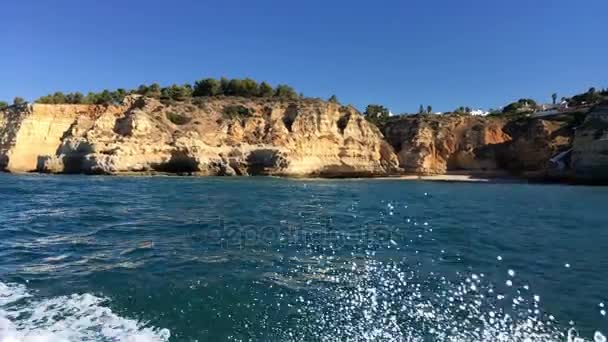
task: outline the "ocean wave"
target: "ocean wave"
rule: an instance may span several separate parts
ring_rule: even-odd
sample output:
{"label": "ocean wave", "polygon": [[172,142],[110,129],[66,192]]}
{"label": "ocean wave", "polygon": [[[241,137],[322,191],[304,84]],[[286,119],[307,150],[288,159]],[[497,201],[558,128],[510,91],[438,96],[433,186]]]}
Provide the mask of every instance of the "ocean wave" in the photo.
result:
{"label": "ocean wave", "polygon": [[0,281],[0,341],[7,342],[37,342],[110,341],[155,342],[169,341],[170,330],[148,326],[143,322],[117,315],[105,305],[109,300],[89,294],[75,294],[41,299],[34,297],[25,286],[18,284],[5,284]]}

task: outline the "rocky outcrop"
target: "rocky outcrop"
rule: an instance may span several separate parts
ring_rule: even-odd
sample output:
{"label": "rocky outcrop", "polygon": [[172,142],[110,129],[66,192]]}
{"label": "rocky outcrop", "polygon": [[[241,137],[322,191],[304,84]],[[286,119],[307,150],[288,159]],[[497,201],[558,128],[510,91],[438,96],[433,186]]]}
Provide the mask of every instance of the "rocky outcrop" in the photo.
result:
{"label": "rocky outcrop", "polygon": [[516,175],[534,179],[552,179],[569,178],[569,159],[565,158],[562,165],[551,159],[568,150],[572,147],[575,125],[569,120],[557,119],[553,120],[533,119],[522,119],[509,121],[503,129],[510,137],[509,141],[502,146],[498,155],[500,167]]}
{"label": "rocky outcrop", "polygon": [[580,181],[588,183],[608,183],[608,103],[602,103],[592,109],[581,126],[577,128],[572,150],[572,168],[576,178]]}
{"label": "rocky outcrop", "polygon": [[385,137],[397,151],[400,165],[405,171],[420,174],[443,174],[449,171],[461,170],[470,171],[493,171],[499,169],[496,146],[500,146],[512,138],[502,130],[506,122],[502,120],[460,115],[441,116],[429,115],[419,115],[415,116],[405,117],[389,122],[385,128]]}
{"label": "rocky outcrop", "polygon": [[0,114],[0,169],[13,172],[88,173],[96,174],[153,173],[172,173],[206,175],[268,175],[342,177],[381,176],[400,174],[434,175],[459,172],[492,175],[510,174],[537,180],[563,180],[585,182],[608,182],[608,104],[597,105],[590,113],[570,113],[549,118],[509,117],[480,117],[461,115],[421,115],[393,118],[383,128],[384,135],[353,108],[319,100],[291,100],[227,97],[197,98],[191,103],[180,102],[164,103],[154,99],[130,96],[119,106],[97,105],[49,105],[39,104],[9,107]]}
{"label": "rocky outcrop", "polygon": [[153,99],[129,96],[121,106],[73,105],[45,105],[37,104],[19,109],[13,108],[3,113],[0,123],[0,167],[11,172],[35,171],[58,173],[95,173],[106,174],[168,172],[207,175],[240,175],[263,174],[299,176],[369,176],[390,174],[398,171],[398,162],[391,146],[384,141],[378,129],[366,121],[354,108],[317,100],[302,100],[290,101],[274,99],[212,98],[197,99],[196,104],[182,103],[165,104]]}
{"label": "rocky outcrop", "polygon": [[449,172],[459,172],[493,174],[507,173],[533,178],[554,176],[556,165],[552,165],[550,161],[553,156],[570,148],[574,134],[572,121],[562,119],[548,120],[525,118],[493,117],[480,117],[461,115],[416,115],[389,121],[384,130],[385,136],[397,152],[400,166],[408,172],[427,175],[442,174]]}

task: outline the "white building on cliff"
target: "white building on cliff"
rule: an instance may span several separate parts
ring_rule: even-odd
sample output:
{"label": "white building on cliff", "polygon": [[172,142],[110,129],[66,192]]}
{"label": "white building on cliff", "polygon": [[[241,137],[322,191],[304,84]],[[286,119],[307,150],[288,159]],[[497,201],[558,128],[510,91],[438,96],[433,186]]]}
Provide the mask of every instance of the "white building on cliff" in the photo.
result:
{"label": "white building on cliff", "polygon": [[489,111],[485,111],[481,109],[472,109],[470,113],[471,115],[480,116],[485,116],[491,113]]}

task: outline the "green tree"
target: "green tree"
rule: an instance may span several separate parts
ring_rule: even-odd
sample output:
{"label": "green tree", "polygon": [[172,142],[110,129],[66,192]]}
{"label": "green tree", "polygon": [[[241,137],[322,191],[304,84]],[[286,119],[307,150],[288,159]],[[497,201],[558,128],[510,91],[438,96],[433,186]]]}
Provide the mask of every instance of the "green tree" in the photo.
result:
{"label": "green tree", "polygon": [[553,105],[555,105],[557,101],[557,97],[558,97],[557,93],[553,93],[552,96],[552,101]]}
{"label": "green tree", "polygon": [[297,94],[293,88],[287,85],[279,84],[275,89],[275,96],[280,98],[293,99],[297,99],[298,95]]}
{"label": "green tree", "polygon": [[259,96],[262,97],[272,97],[274,93],[274,91],[271,85],[263,81],[260,85],[259,88]]}
{"label": "green tree", "polygon": [[144,95],[149,97],[156,98],[160,98],[161,94],[161,88],[159,84],[157,83],[153,83],[148,87],[146,92]]}
{"label": "green tree", "polygon": [[48,95],[44,96],[42,96],[35,100],[36,103],[44,104],[48,104],[52,103],[52,100],[50,96]]}
{"label": "green tree", "polygon": [[72,104],[81,104],[83,100],[83,94],[79,92],[74,92],[76,93],[69,93],[65,95],[65,103]]}
{"label": "green tree", "polygon": [[111,93],[112,101],[113,103],[118,104],[122,103],[122,102],[127,95],[127,91],[126,90],[122,88],[119,88],[117,89]]}
{"label": "green tree", "polygon": [[431,114],[432,112],[432,107],[431,105],[427,105],[427,114]]}
{"label": "green tree", "polygon": [[[141,84],[135,91],[135,93],[141,95],[146,96],[146,95],[148,91],[148,86]],[[90,92],[89,94],[91,94]]]}
{"label": "green tree", "polygon": [[86,96],[84,98],[82,102],[82,103],[87,104],[96,104],[97,102],[97,94],[96,94],[92,92],[88,92]]}
{"label": "green tree", "polygon": [[199,97],[200,96],[215,96],[220,94],[222,90],[221,83],[217,80],[212,78],[209,78],[197,81],[196,80],[193,92],[193,96]]}
{"label": "green tree", "polygon": [[328,101],[333,103],[337,103],[339,102],[336,96],[337,95],[332,95],[328,100]]}
{"label": "green tree", "polygon": [[112,94],[109,90],[105,89],[100,93],[99,93],[96,100],[96,104],[109,104],[113,103],[113,99]]}
{"label": "green tree", "polygon": [[515,102],[509,104],[503,108],[503,113],[508,114],[520,114],[534,112],[538,104],[532,99],[522,98]]}
{"label": "green tree", "polygon": [[602,94],[596,91],[597,88],[591,87],[587,92],[573,96],[568,103],[574,106],[578,106],[586,104],[587,105],[592,105],[602,100]]}
{"label": "green tree", "polygon": [[247,78],[241,81],[241,92],[240,96],[251,97],[258,96],[259,92],[259,87],[258,82],[254,80],[249,78]]}
{"label": "green tree", "polygon": [[0,101],[0,110],[5,109],[7,106],[8,108],[8,103],[4,101]]}
{"label": "green tree", "polygon": [[228,83],[225,93],[225,95],[230,96],[243,96],[244,91],[243,90],[243,84],[242,80],[238,79],[231,79]]}
{"label": "green tree", "polygon": [[66,96],[61,92],[56,92],[52,95],[53,99],[53,103],[56,104],[63,104],[67,103],[66,98]]}
{"label": "green tree", "polygon": [[424,112],[424,108],[422,104],[419,106],[418,114],[423,114]]}
{"label": "green tree", "polygon": [[172,100],[174,96],[173,93],[173,88],[171,87],[163,87],[161,90],[160,100]]}
{"label": "green tree", "polygon": [[171,86],[172,92],[172,99],[176,101],[185,101],[191,98],[192,96],[192,89],[191,85],[187,84],[180,86],[174,84],[174,85]]}
{"label": "green tree", "polygon": [[228,95],[229,91],[230,80],[224,77],[223,76],[220,80],[220,86],[221,90],[220,95]]}
{"label": "green tree", "polygon": [[389,115],[389,110],[381,105],[371,104],[366,107],[366,109],[364,113],[364,117],[370,122],[374,124],[379,127],[381,127],[388,121]]}
{"label": "green tree", "polygon": [[26,103],[25,99],[24,99],[21,97],[15,97],[13,100],[13,105],[21,105]]}

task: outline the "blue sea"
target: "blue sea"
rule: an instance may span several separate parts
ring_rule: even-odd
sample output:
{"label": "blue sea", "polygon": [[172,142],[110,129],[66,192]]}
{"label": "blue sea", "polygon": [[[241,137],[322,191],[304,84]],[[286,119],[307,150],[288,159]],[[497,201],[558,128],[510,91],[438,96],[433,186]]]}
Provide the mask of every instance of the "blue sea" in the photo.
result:
{"label": "blue sea", "polygon": [[485,184],[384,180],[322,180],[265,178],[116,177],[0,174],[0,341],[465,341],[606,341],[608,319],[608,187],[594,187],[508,183]]}

